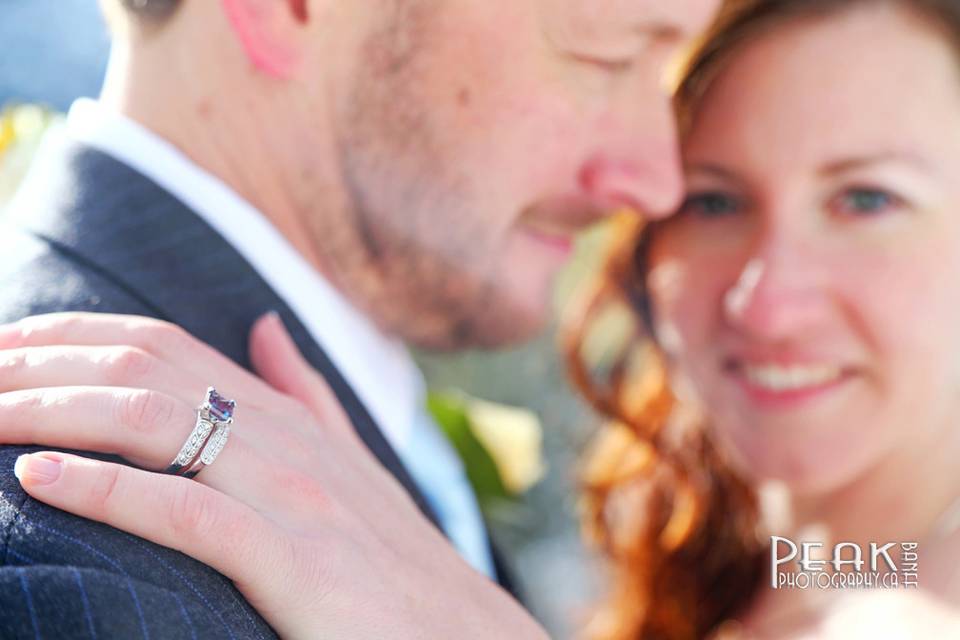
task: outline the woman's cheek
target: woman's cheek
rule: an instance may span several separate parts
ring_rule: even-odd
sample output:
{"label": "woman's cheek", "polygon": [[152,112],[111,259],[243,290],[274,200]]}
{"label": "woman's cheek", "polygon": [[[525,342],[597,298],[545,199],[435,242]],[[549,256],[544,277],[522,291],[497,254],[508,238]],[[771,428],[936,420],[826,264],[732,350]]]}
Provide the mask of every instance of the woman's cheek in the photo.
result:
{"label": "woman's cheek", "polygon": [[885,442],[887,447],[911,446],[932,436],[943,427],[944,417],[958,411],[960,383],[960,275],[960,262],[952,256],[960,255],[960,246],[947,246],[932,238],[914,244],[906,237],[899,248],[886,253],[850,253],[843,265],[837,264],[835,285],[839,303],[845,305],[850,329],[866,357],[866,384],[871,402],[861,408],[865,416],[851,415],[851,421],[871,440]]}
{"label": "woman's cheek", "polygon": [[[657,338],[660,345],[688,377],[699,387],[710,384],[710,375],[715,363],[718,341],[720,337],[721,303],[727,287],[724,264],[700,256],[676,254],[669,259],[659,261],[650,273],[649,284],[653,293]],[[701,394],[708,390],[700,388]]]}
{"label": "woman's cheek", "polygon": [[880,368],[906,368],[913,371],[943,372],[948,360],[953,363],[960,350],[960,274],[960,246],[937,246],[937,242],[928,242],[912,251],[892,252],[886,255],[851,255],[833,270],[837,275],[835,286],[863,348],[871,353]]}

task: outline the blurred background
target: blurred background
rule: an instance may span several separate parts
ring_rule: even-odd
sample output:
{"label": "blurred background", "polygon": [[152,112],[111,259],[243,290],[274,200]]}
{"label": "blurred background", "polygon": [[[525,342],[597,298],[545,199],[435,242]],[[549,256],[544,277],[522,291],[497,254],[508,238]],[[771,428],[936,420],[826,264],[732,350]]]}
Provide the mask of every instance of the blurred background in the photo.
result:
{"label": "blurred background", "polygon": [[76,97],[82,95],[96,95],[106,66],[109,41],[100,19],[97,0],[0,0],[0,44],[3,54],[0,58],[0,103],[14,101],[43,103],[64,111]]}
{"label": "blurred background", "polygon": [[[544,478],[516,502],[494,512],[493,533],[518,575],[527,604],[548,627],[553,637],[571,638],[593,600],[599,595],[600,571],[581,544],[576,509],[576,463],[598,421],[569,388],[555,343],[554,330],[549,330],[541,339],[518,350],[495,353],[470,353],[451,356],[416,354],[433,390],[455,390],[498,403],[531,409],[539,418],[543,431]],[[17,186],[45,129],[61,118],[75,97],[97,95],[105,69],[110,44],[95,0],[0,0],[0,210]],[[576,258],[558,283],[555,307],[560,310],[597,265],[603,231],[598,231],[580,240]]]}

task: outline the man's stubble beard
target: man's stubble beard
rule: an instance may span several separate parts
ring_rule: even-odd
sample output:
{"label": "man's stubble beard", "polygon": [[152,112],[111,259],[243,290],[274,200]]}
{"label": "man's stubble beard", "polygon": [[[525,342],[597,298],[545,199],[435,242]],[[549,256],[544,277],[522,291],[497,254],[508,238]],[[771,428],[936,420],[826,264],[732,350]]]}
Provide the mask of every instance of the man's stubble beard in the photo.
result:
{"label": "man's stubble beard", "polygon": [[397,12],[367,38],[353,84],[337,115],[335,130],[342,187],[345,193],[343,211],[333,217],[329,211],[309,217],[317,248],[328,274],[352,301],[385,331],[423,348],[447,350],[475,347],[497,347],[529,337],[529,322],[519,321],[520,310],[501,289],[504,284],[495,281],[506,229],[497,227],[496,219],[477,209],[482,199],[478,186],[459,167],[455,131],[445,134],[439,112],[442,107],[418,91],[434,57],[430,58],[431,18],[419,10],[423,2],[396,2]]}

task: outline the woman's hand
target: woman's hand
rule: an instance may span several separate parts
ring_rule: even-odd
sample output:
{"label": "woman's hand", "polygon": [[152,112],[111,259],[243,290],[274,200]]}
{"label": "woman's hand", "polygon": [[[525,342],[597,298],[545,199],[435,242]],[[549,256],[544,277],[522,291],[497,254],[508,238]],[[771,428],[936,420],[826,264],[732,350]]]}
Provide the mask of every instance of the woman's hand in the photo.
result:
{"label": "woman's hand", "polygon": [[138,317],[70,313],[35,317],[0,328],[0,443],[31,444],[115,453],[146,469],[163,469],[172,461],[195,424],[195,407],[210,384],[239,403],[229,442],[215,463],[191,480],[58,453],[39,453],[21,457],[16,471],[26,492],[40,501],[184,552],[231,578],[249,601],[282,636],[305,638],[396,638],[545,637],[544,633],[506,593],[470,568],[419,511],[403,489],[362,445],[323,379],[304,361],[276,315],[264,316],[251,333],[251,359],[263,381],[169,323]]}

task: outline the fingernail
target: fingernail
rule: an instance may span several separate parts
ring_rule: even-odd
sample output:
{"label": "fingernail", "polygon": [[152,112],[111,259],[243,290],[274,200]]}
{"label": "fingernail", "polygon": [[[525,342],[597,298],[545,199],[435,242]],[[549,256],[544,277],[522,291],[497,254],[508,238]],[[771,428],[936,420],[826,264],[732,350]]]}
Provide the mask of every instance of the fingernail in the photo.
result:
{"label": "fingernail", "polygon": [[45,485],[54,483],[60,476],[62,471],[62,459],[42,454],[26,454],[18,457],[14,469],[14,474],[20,482],[38,485]]}
{"label": "fingernail", "polygon": [[289,332],[279,312],[275,311],[271,311],[268,315],[270,322],[274,324],[275,328],[286,338],[288,342],[292,342]]}
{"label": "fingernail", "polygon": [[272,310],[261,315],[258,319],[255,324],[266,325],[282,325],[280,314],[276,311]]}

